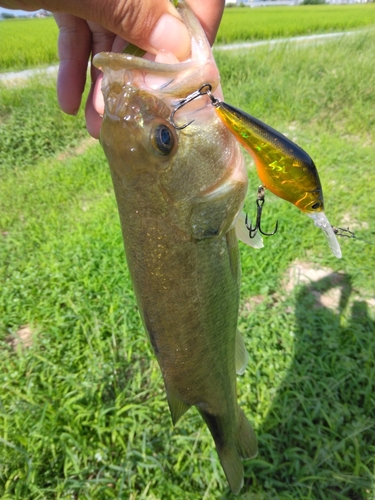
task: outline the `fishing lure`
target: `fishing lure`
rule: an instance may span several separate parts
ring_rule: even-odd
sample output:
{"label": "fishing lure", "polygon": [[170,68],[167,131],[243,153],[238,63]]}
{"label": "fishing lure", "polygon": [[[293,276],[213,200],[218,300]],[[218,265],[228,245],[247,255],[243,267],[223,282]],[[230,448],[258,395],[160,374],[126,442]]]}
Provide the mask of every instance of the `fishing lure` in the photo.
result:
{"label": "fishing lure", "polygon": [[322,188],[316,167],[311,157],[301,148],[285,136],[265,123],[237,108],[217,99],[212,93],[212,88],[210,84],[206,83],[179,103],[171,113],[170,120],[177,130],[187,127],[191,122],[178,127],[174,122],[174,114],[183,106],[200,96],[207,95],[221,120],[243,146],[252,156],[255,162],[258,175],[263,185],[277,196],[288,201],[312,218],[316,226],[322,229],[335,256],[341,259],[342,253],[335,234],[324,212],[324,204]]}

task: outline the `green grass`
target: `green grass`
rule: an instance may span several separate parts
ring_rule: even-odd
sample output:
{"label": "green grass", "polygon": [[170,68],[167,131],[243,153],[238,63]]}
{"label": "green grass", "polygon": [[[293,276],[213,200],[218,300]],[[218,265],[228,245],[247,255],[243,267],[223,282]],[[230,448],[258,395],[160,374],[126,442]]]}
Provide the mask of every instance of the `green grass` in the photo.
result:
{"label": "green grass", "polygon": [[58,28],[53,18],[47,18],[43,19],[12,19],[0,22],[0,71],[19,70],[31,67],[56,63],[58,61],[57,48],[57,42]]}
{"label": "green grass", "polygon": [[233,8],[225,9],[223,18],[218,33],[216,43],[229,43],[237,41],[271,39],[277,37],[288,37],[307,34],[320,33],[346,30],[373,25],[375,24],[375,5],[370,3],[363,5],[323,5],[288,7],[246,8]]}
{"label": "green grass", "polygon": [[[58,152],[77,146],[83,138],[87,136],[86,128],[82,119],[83,111],[80,112],[79,119],[64,114],[57,105],[56,89],[49,77],[45,82],[35,79],[30,79],[27,88],[18,88],[0,87],[0,128],[1,142],[0,171],[12,169],[20,169],[37,164],[40,160],[54,156]],[[52,136],[50,130],[54,131]]]}
{"label": "green grass", "polygon": [[[117,213],[108,168],[99,144],[79,155],[62,157],[58,151],[71,145],[69,134],[58,139],[59,149],[23,163],[24,148],[8,150],[5,156],[19,159],[22,168],[5,159],[0,175],[0,498],[5,499],[191,499],[232,499],[208,431],[196,411],[191,409],[173,430],[160,373],[140,322],[124,256]],[[374,499],[375,444],[375,316],[366,299],[375,297],[374,272],[375,246],[361,241],[341,240],[344,257],[341,261],[330,255],[326,242],[311,221],[294,207],[268,193],[263,226],[270,227],[279,219],[279,233],[265,240],[265,248],[257,252],[241,244],[243,271],[239,325],[251,357],[246,374],[238,379],[238,399],[257,431],[260,452],[256,459],[245,461],[246,481],[240,496],[243,500],[294,499]],[[367,34],[307,47],[286,46],[239,53],[217,53],[226,100],[244,109],[292,137],[312,155],[318,167],[325,192],[326,212],[332,224],[357,224],[356,235],[374,243],[375,202],[373,197],[375,74],[374,34]],[[326,277],[311,285],[301,285],[288,295],[283,284],[286,269],[297,259],[340,274],[335,281]],[[26,323],[33,330],[32,347],[13,350],[9,342]],[[339,308],[316,307],[317,296],[338,286],[341,298]],[[12,125],[21,119],[17,109],[8,106],[6,119],[2,118],[3,132],[11,136]],[[250,187],[246,208],[252,216],[258,182],[250,162]],[[38,100],[32,101],[23,121],[24,129],[35,128],[33,117],[39,110]],[[6,90],[7,99],[27,100],[31,88]],[[60,121],[53,121],[45,135],[54,143],[59,134]],[[45,95],[54,82],[46,81],[41,87],[31,86],[38,95]],[[84,127],[80,116],[78,128]]]}

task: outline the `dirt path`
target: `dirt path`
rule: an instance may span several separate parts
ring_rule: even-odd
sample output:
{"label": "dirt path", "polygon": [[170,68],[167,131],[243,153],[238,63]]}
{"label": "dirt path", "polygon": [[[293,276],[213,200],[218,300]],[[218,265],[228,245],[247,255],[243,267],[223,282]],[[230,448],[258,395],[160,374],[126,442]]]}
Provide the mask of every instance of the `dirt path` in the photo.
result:
{"label": "dirt path", "polygon": [[286,43],[307,43],[317,41],[327,41],[333,38],[337,38],[349,35],[366,32],[368,30],[358,30],[356,31],[348,31],[331,33],[310,35],[294,37],[266,40],[250,42],[243,42],[231,44],[219,45],[214,45],[214,49],[222,51],[256,48],[260,46],[269,45],[276,45]]}
{"label": "dirt path", "polygon": [[0,82],[7,83],[15,84],[22,83],[30,78],[34,76],[43,75],[52,75],[57,74],[58,69],[58,65],[54,65],[44,68],[40,68],[28,69],[21,71],[16,72],[12,72],[0,73]]}

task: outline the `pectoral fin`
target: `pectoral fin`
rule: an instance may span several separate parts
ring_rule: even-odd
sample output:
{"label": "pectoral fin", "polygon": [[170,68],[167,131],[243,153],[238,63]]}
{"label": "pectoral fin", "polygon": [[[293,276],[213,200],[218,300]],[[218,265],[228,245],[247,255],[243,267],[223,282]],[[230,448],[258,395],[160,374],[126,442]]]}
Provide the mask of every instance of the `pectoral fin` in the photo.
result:
{"label": "pectoral fin", "polygon": [[237,374],[242,375],[245,371],[249,358],[244,342],[241,334],[238,329],[236,334],[235,353],[235,365]]}
{"label": "pectoral fin", "polygon": [[174,390],[166,385],[167,398],[171,414],[173,424],[175,425],[179,419],[191,406],[182,401],[176,394]]}
{"label": "pectoral fin", "polygon": [[250,238],[248,229],[246,228],[245,219],[245,215],[242,211],[238,216],[235,228],[236,232],[237,238],[244,243],[254,248],[259,249],[264,247],[262,238],[259,232],[257,232],[254,238]]}

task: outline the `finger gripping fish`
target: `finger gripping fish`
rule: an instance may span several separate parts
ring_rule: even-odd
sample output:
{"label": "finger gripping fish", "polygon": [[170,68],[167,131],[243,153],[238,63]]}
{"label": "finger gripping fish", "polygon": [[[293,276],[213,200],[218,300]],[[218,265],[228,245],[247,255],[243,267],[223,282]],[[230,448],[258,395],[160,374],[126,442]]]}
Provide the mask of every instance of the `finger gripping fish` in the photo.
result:
{"label": "finger gripping fish", "polygon": [[176,64],[163,64],[131,56],[108,53],[97,54],[93,63],[104,71],[103,88],[105,110],[100,140],[109,163],[119,210],[127,262],[142,320],[161,369],[167,393],[168,401],[174,424],[192,405],[198,409],[213,436],[221,463],[233,493],[238,493],[243,483],[243,468],[241,457],[254,457],[257,452],[256,437],[237,401],[236,388],[236,372],[243,373],[248,356],[237,328],[239,302],[240,264],[235,226],[242,208],[247,189],[247,175],[241,151],[236,140],[217,116],[207,97],[206,102],[187,112],[195,121],[184,130],[175,130],[168,119],[177,101],[192,90],[198,81],[210,80],[216,89],[219,78],[209,45],[197,20],[183,3],[179,3],[179,10],[190,32],[192,40],[192,53],[189,61]]}

